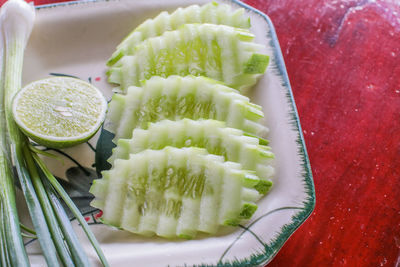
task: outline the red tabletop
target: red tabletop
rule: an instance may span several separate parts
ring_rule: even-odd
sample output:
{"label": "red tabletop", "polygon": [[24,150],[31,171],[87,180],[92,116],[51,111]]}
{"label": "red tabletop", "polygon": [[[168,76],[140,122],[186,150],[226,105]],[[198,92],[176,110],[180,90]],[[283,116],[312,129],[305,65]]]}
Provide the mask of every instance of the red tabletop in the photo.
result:
{"label": "red tabletop", "polygon": [[[400,63],[400,2],[395,0],[248,0],[245,2],[270,16],[276,28],[298,109],[315,182],[317,205],[311,216],[292,236],[269,266],[400,266]],[[36,0],[36,4],[55,3],[61,0]]]}

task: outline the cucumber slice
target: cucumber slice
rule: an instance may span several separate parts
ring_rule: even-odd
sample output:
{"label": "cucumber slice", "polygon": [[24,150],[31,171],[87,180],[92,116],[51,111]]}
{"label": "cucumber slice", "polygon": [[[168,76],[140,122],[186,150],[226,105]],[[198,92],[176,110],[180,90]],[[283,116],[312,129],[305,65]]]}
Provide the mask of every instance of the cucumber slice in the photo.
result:
{"label": "cucumber slice", "polygon": [[116,134],[114,140],[122,138],[131,138],[133,129],[136,128],[147,128],[149,122],[156,122],[164,119],[177,120],[185,118],[196,119],[214,119],[226,122],[227,126],[240,129],[246,132],[264,137],[269,132],[267,128],[259,123],[260,119],[264,116],[260,106],[250,103],[248,98],[240,94],[235,90],[208,78],[189,76],[185,77],[177,76],[172,76],[165,78],[155,76],[148,80],[142,83],[142,88],[136,87],[130,87],[126,95],[114,94],[112,101],[110,102],[105,124],[105,129]]}
{"label": "cucumber slice", "polygon": [[151,235],[155,234],[169,238],[176,237],[189,239],[194,237],[198,231],[214,234],[220,225],[236,225],[242,221],[250,218],[257,208],[256,202],[261,196],[255,188],[261,180],[250,171],[243,170],[240,164],[229,162],[225,162],[223,157],[209,154],[205,149],[191,147],[187,148],[180,148],[167,147],[161,150],[145,150],[139,153],[130,155],[129,159],[124,160],[118,159],[111,170],[103,172],[103,179],[95,180],[90,190],[95,196],[91,205],[103,211],[102,222],[142,235]]}
{"label": "cucumber slice", "polygon": [[117,159],[128,159],[130,154],[138,153],[144,150],[149,149],[157,150],[169,146],[180,148],[193,146],[196,147],[204,148],[211,154],[223,156],[228,161],[240,163],[244,169],[249,170],[256,171],[257,176],[266,181],[262,189],[260,184],[260,193],[267,193],[272,183],[268,180],[272,178],[274,172],[273,163],[274,155],[268,146],[260,145],[257,138],[245,136],[242,130],[226,127],[226,123],[214,120],[196,120],[184,119],[177,121],[165,120],[155,123],[151,123],[147,130],[139,129],[134,130],[131,139],[119,139],[116,148],[113,149],[113,153],[109,160],[111,164]]}
{"label": "cucumber slice", "polygon": [[135,47],[134,53],[130,56],[125,56],[108,71],[109,82],[120,85],[118,89],[125,93],[128,86],[140,86],[140,81],[155,76],[167,77],[171,75],[184,75],[206,76],[222,82],[231,87],[243,92],[256,83],[258,77],[265,72],[270,58],[266,55],[257,53],[263,46],[252,42],[254,35],[247,30],[224,25],[204,24],[186,24],[174,31],[167,31],[163,35],[147,39]]}
{"label": "cucumber slice", "polygon": [[135,46],[146,39],[160,35],[167,31],[175,30],[184,24],[193,23],[207,23],[228,25],[229,26],[248,29],[250,26],[250,19],[248,16],[244,16],[244,8],[233,10],[230,5],[213,2],[202,6],[194,5],[183,8],[179,8],[171,14],[167,12],[161,12],[158,16],[153,19],[148,19],[136,28],[118,45],[116,50],[106,64],[110,66],[116,63],[119,59],[125,55],[133,55]]}

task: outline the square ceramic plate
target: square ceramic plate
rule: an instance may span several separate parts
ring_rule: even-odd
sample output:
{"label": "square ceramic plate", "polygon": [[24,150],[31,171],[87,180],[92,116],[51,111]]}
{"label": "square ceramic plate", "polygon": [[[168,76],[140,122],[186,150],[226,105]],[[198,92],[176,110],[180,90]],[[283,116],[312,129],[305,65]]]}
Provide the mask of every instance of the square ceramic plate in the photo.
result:
{"label": "square ceramic plate", "polygon": [[[87,143],[64,151],[53,151],[62,155],[63,160],[46,160],[56,176],[80,183],[73,185],[64,184],[75,199],[80,199],[79,206],[86,215],[111,265],[118,266],[256,266],[268,263],[279,250],[294,231],[303,223],[313,210],[315,201],[314,188],[308,159],[297,113],[284,63],[274,28],[268,17],[260,12],[238,1],[220,1],[236,8],[244,8],[251,21],[251,30],[256,36],[255,42],[266,45],[266,53],[272,57],[267,72],[258,83],[250,97],[255,102],[263,106],[266,117],[265,123],[270,129],[270,144],[276,156],[276,173],[273,190],[259,202],[259,208],[250,222],[229,233],[210,237],[202,236],[188,241],[141,237],[103,225],[98,223],[99,213],[89,207],[87,191],[91,180],[97,176],[94,168],[96,139],[98,135]],[[112,86],[107,84],[105,74],[106,68],[105,63],[123,37],[147,18],[153,17],[163,10],[172,11],[178,7],[206,3],[202,0],[172,0],[168,1],[156,0],[122,0],[118,1],[97,1],[75,2],[37,7],[37,20],[26,50],[24,67],[23,84],[49,76],[62,74],[75,76],[89,81],[102,90],[105,96],[110,99]],[[45,265],[37,242],[31,242],[27,245],[33,266]],[[82,239],[89,255],[93,260],[94,265],[98,264],[95,253],[91,250],[85,238]],[[82,233],[79,226],[75,225],[77,232]]]}

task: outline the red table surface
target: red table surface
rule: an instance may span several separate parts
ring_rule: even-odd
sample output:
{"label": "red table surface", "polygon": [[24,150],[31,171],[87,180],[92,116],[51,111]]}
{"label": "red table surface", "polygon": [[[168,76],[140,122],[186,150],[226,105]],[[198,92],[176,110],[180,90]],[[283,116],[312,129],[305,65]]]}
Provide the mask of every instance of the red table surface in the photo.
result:
{"label": "red table surface", "polygon": [[[315,210],[310,217],[291,237],[269,266],[400,266],[400,63],[400,2],[394,0],[246,0],[248,4],[267,14],[275,25],[298,109],[314,178],[317,202]],[[36,0],[36,5],[58,2],[63,0]]]}

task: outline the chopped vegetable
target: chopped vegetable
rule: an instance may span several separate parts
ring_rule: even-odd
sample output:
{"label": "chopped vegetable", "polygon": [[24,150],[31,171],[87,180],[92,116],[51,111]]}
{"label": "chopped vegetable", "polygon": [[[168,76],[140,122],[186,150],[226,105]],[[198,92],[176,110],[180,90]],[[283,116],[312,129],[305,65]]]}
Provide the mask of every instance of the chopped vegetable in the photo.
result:
{"label": "chopped vegetable", "polygon": [[185,118],[196,119],[214,119],[227,122],[227,126],[241,129],[246,132],[261,136],[265,136],[269,130],[259,122],[264,115],[260,106],[250,103],[248,98],[238,93],[237,91],[209,78],[189,76],[184,77],[178,76],[171,76],[167,78],[154,77],[142,83],[142,87],[130,87],[127,91],[127,95],[118,94],[114,94],[110,104],[105,124],[105,128],[115,134],[115,140],[122,138],[130,138],[132,134],[132,130],[137,127],[146,128],[149,122],[155,122],[165,119],[176,120]]}
{"label": "chopped vegetable", "polygon": [[179,8],[170,14],[167,12],[161,12],[158,16],[153,19],[148,19],[136,28],[118,45],[117,49],[109,60],[107,64],[111,66],[116,63],[119,59],[125,55],[132,55],[137,44],[151,37],[159,36],[165,32],[178,29],[181,25],[191,23],[207,23],[218,24],[247,29],[250,27],[250,18],[244,15],[244,9],[240,9],[232,10],[231,6],[226,4],[220,4],[213,2],[203,5],[204,6],[193,5],[183,8]]}
{"label": "chopped vegetable", "polygon": [[117,159],[112,170],[103,172],[103,179],[95,181],[90,191],[96,196],[91,205],[103,210],[102,222],[136,233],[144,235],[151,235],[155,234],[170,238],[177,237],[190,239],[194,237],[198,231],[209,233],[215,233],[220,225],[236,225],[243,220],[250,218],[257,208],[255,201],[261,197],[256,188],[261,181],[253,172],[242,169],[241,165],[233,162],[225,162],[223,157],[209,154],[205,149],[197,148],[180,148],[167,147],[161,150],[145,150],[136,154],[131,154],[128,160]]}
{"label": "chopped vegetable", "polygon": [[184,75],[205,76],[220,81],[231,87],[243,92],[255,84],[260,75],[264,73],[269,62],[269,56],[258,53],[264,47],[253,42],[254,35],[247,30],[224,25],[206,24],[185,24],[175,31],[168,31],[160,36],[147,39],[136,46],[134,53],[130,56],[125,56],[116,64],[109,69],[109,82],[119,84],[119,90],[125,93],[129,86],[140,86],[140,81],[156,76],[167,77],[173,75]]}
{"label": "chopped vegetable", "polygon": [[[244,169],[255,171],[260,178],[267,180],[273,176],[274,170],[272,163],[274,156],[270,147],[259,144],[259,139],[243,135],[243,131],[233,128],[227,127],[225,122],[213,120],[196,120],[184,119],[179,121],[164,120],[150,124],[147,130],[136,128],[133,132],[131,139],[119,139],[116,147],[109,161],[111,164],[117,159],[128,159],[131,154],[135,154],[147,149],[162,149],[167,146],[171,146],[179,148],[192,146],[197,147],[204,148],[211,154],[223,156],[228,161],[240,163]],[[262,193],[266,193],[272,184],[268,183]]]}

